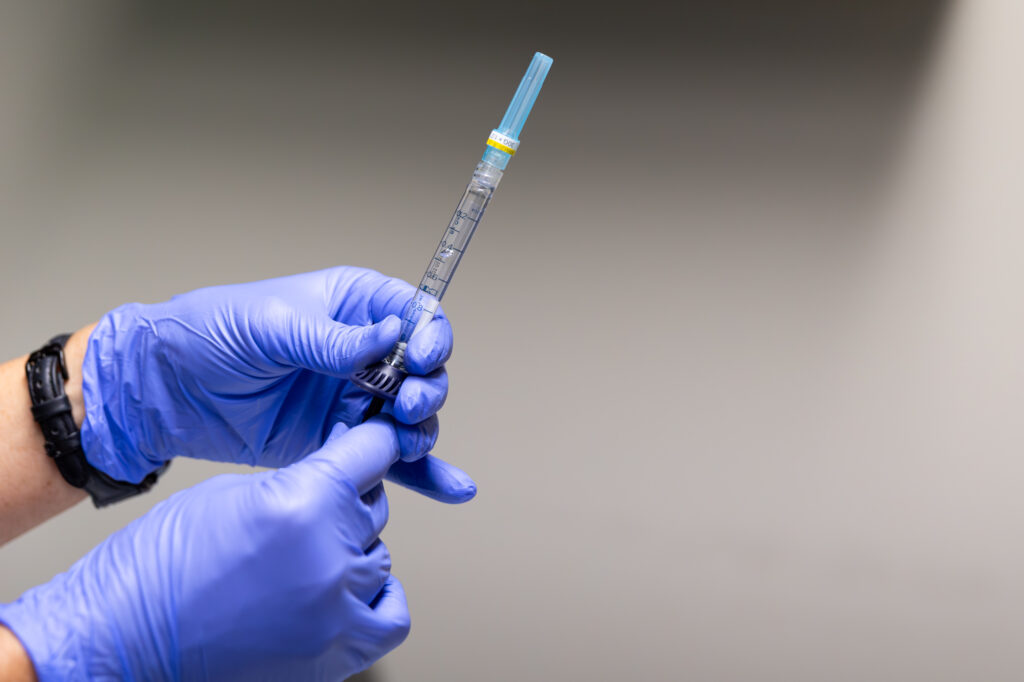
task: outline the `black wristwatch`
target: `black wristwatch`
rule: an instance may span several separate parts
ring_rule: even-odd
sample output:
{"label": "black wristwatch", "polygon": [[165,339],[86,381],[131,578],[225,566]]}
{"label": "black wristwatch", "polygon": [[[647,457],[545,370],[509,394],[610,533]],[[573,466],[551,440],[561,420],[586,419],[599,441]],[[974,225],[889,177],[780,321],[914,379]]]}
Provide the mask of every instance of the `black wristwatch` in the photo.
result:
{"label": "black wristwatch", "polygon": [[44,346],[30,355],[26,364],[26,372],[34,419],[40,426],[44,435],[46,452],[55,462],[63,478],[72,486],[86,489],[97,509],[147,491],[153,486],[168,464],[148,475],[139,483],[120,482],[91,466],[87,460],[81,445],[80,433],[72,418],[71,405],[65,393],[64,382],[69,378],[64,356],[64,346],[70,335],[64,334],[53,338]]}

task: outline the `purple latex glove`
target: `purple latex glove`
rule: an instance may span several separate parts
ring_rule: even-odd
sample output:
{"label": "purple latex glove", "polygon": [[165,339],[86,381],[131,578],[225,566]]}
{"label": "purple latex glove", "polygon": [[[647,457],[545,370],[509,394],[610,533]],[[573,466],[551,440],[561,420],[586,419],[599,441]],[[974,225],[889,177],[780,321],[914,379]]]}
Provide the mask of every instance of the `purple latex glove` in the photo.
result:
{"label": "purple latex glove", "polygon": [[[91,335],[82,371],[86,414],[82,430],[83,447],[89,463],[118,480],[137,481],[175,455],[276,467],[285,466],[319,447],[333,424],[340,420],[351,426],[359,422],[371,398],[345,380],[353,373],[385,356],[400,334],[400,316],[416,289],[407,283],[364,268],[337,268],[258,282],[201,289],[155,305],[127,304],[106,314]],[[441,309],[433,321],[410,341],[405,358],[411,376],[405,381],[393,406],[385,409],[396,418],[403,462],[391,472],[391,478],[437,498],[432,480],[461,474],[440,460],[416,461],[433,447],[439,430],[436,414],[447,396],[448,380],[443,364],[452,351],[452,328]]]}
{"label": "purple latex glove", "polygon": [[[178,493],[103,542],[65,573],[27,592],[13,604],[0,605],[0,618],[19,638],[32,659],[41,682],[105,679],[132,680],[337,680],[365,668],[403,641],[409,630],[409,613],[401,585],[390,575],[391,557],[378,536],[388,520],[388,506],[381,479],[399,457],[399,437],[389,417],[378,417],[352,429],[339,424],[319,451],[288,467],[271,472],[220,476]],[[464,499],[472,496],[473,482],[463,479]]]}

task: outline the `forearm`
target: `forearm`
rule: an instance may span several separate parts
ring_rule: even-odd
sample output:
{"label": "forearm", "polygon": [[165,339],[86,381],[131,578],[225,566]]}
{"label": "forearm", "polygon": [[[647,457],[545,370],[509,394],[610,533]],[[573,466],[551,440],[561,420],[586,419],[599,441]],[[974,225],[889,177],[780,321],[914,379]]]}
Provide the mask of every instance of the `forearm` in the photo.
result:
{"label": "forearm", "polygon": [[[42,432],[32,416],[25,371],[26,355],[0,365],[0,545],[5,543],[82,500],[86,495],[85,491],[71,486],[65,482],[52,459],[45,452]],[[65,384],[65,390],[72,406],[72,415],[79,428],[85,415],[82,392],[82,364],[89,335],[95,325],[91,325],[73,334],[64,348],[69,377]]]}

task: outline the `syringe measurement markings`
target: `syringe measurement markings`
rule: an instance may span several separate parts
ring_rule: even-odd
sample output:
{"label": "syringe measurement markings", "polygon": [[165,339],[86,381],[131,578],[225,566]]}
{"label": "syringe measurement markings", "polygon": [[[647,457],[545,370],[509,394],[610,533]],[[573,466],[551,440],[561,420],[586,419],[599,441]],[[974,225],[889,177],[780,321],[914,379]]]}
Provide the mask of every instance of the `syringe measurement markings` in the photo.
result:
{"label": "syringe measurement markings", "polygon": [[[442,239],[418,288],[422,292],[434,298],[435,308],[439,296],[445,291],[457,266],[471,235],[481,219],[494,187],[488,187],[486,192],[472,192],[472,196],[464,197],[464,202],[473,204],[466,210],[461,208],[457,209],[447,228],[445,235]],[[409,311],[406,320],[408,324],[421,324],[423,319],[417,320],[426,311],[420,298]],[[441,277],[442,271],[448,278]],[[456,247],[458,243],[462,248]],[[415,332],[409,331],[410,335]]]}
{"label": "syringe measurement markings", "polygon": [[441,263],[446,263],[448,258],[452,255],[452,252],[461,254],[463,251],[459,249],[452,247],[447,247],[442,253],[443,257],[434,256],[432,259]]}

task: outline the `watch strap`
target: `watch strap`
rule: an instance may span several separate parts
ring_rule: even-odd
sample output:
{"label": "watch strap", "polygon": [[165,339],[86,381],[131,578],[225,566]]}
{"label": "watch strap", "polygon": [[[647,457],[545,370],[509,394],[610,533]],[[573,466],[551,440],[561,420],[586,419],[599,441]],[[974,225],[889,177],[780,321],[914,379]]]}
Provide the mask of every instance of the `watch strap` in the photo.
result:
{"label": "watch strap", "polygon": [[139,483],[118,481],[90,465],[81,446],[80,432],[73,420],[70,402],[65,393],[64,382],[69,378],[64,355],[64,347],[70,335],[64,334],[55,337],[42,347],[30,355],[26,364],[26,373],[33,417],[42,429],[46,453],[54,460],[61,475],[71,486],[85,489],[90,495],[96,507],[102,507],[147,491],[153,486],[167,465],[148,475]]}

